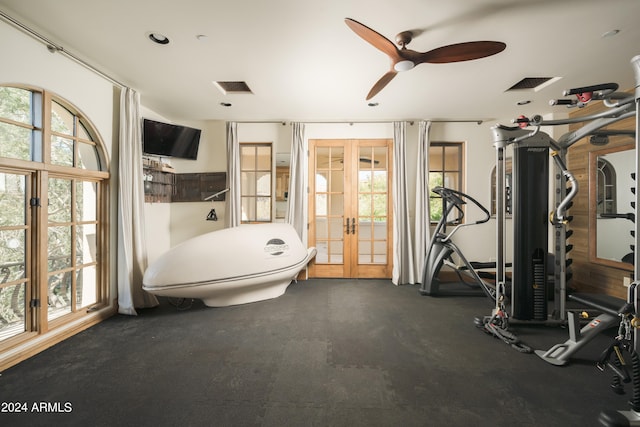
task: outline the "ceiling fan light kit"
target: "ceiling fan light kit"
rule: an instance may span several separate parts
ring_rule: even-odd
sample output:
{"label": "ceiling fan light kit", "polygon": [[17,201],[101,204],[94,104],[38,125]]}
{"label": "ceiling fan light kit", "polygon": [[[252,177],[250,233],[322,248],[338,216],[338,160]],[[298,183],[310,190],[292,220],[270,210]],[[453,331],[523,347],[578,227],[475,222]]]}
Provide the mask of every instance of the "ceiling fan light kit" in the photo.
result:
{"label": "ceiling fan light kit", "polygon": [[443,46],[426,52],[417,52],[406,47],[412,39],[413,35],[412,31],[405,31],[398,34],[395,40],[400,49],[392,42],[381,34],[361,23],[350,18],[345,18],[345,22],[348,27],[364,40],[387,55],[391,61],[391,69],[378,80],[367,95],[366,100],[370,99],[378,93],[400,72],[407,71],[422,63],[445,63],[458,62],[479,59],[494,55],[506,49],[506,44],[502,42],[490,41],[474,41]]}
{"label": "ceiling fan light kit", "polygon": [[395,71],[400,72],[407,71],[415,67],[415,65],[412,61],[408,60],[403,60],[394,64],[394,69]]}

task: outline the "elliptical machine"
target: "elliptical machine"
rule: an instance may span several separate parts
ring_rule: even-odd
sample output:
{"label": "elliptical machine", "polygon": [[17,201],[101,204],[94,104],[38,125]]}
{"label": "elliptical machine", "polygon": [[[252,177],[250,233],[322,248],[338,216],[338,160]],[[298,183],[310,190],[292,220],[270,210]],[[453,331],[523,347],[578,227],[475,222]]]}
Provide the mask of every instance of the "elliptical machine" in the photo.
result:
{"label": "elliptical machine", "polygon": [[[443,214],[434,231],[426,257],[420,291],[421,295],[429,295],[433,296],[445,294],[466,295],[485,295],[493,299],[495,298],[495,288],[488,283],[480,276],[484,274],[476,270],[487,268],[495,268],[495,263],[484,263],[468,261],[459,248],[452,240],[453,235],[462,228],[485,223],[490,220],[490,213],[483,205],[469,195],[453,189],[438,186],[431,190],[441,197],[443,205]],[[440,286],[439,273],[444,266],[451,267],[466,288],[447,292],[441,290]],[[468,200],[483,212],[483,218],[475,222],[461,223],[465,214],[463,209]],[[447,234],[447,228],[450,224],[455,227]],[[473,282],[468,282],[463,275],[470,276]],[[461,262],[455,263],[454,256]]]}

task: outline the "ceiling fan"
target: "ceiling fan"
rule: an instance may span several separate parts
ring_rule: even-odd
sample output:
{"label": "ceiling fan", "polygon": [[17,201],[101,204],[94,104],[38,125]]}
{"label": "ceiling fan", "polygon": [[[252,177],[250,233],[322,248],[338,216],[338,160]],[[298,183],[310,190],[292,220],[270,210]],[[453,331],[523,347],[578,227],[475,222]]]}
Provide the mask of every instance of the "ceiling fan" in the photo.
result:
{"label": "ceiling fan", "polygon": [[345,23],[360,37],[390,57],[391,61],[391,69],[378,80],[367,95],[366,100],[370,99],[383,89],[399,72],[407,71],[422,63],[445,63],[465,61],[483,58],[499,53],[506,48],[506,44],[502,42],[490,41],[474,41],[443,46],[423,53],[411,50],[406,47],[412,39],[413,34],[410,30],[399,33],[396,37],[396,42],[400,48],[396,47],[394,43],[379,33],[359,22],[349,18],[345,18]]}

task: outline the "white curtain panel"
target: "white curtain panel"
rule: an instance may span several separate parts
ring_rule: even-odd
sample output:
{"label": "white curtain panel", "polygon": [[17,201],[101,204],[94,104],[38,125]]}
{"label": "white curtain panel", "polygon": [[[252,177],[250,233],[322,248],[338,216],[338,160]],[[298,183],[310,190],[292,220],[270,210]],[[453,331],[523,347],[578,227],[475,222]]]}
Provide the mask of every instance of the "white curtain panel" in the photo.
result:
{"label": "white curtain panel", "polygon": [[144,192],[142,157],[142,122],[140,114],[140,98],[137,92],[129,88],[122,88],[120,104],[120,124],[118,154],[118,264],[117,270],[118,280],[118,310],[120,314],[137,315],[135,308],[153,307],[159,304],[155,296],[146,292],[142,288],[142,279],[147,266],[147,255],[145,237]]}
{"label": "white curtain panel", "polygon": [[307,175],[308,166],[306,153],[308,144],[304,136],[304,123],[292,123],[292,140],[290,162],[290,174],[288,192],[287,213],[286,211],[285,221],[293,226],[304,243],[306,241],[307,201],[307,195],[305,179]]}
{"label": "white curtain panel", "polygon": [[394,145],[393,168],[393,260],[392,282],[396,285],[411,284],[417,283],[417,277],[415,267],[412,241],[413,237],[411,229],[407,191],[406,148],[406,122],[394,122]]}
{"label": "white curtain panel", "polygon": [[429,133],[432,122],[424,121],[420,121],[419,126],[418,143],[417,164],[415,206],[415,264],[419,282],[422,282],[424,266],[430,240],[429,191],[429,146],[430,142]]}
{"label": "white curtain panel", "polygon": [[226,126],[227,142],[227,187],[230,189],[226,199],[226,214],[225,223],[226,227],[240,226],[242,218],[241,195],[240,160],[240,149],[238,139],[237,122],[227,122]]}

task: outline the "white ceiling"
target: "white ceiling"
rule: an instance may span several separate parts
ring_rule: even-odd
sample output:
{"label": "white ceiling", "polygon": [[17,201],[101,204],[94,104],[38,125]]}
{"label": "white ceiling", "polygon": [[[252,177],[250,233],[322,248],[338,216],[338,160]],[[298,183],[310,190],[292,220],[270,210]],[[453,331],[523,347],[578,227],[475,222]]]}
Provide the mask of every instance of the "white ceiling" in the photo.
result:
{"label": "white ceiling", "polygon": [[[0,0],[1,10],[118,81],[140,91],[144,105],[173,120],[236,120],[363,121],[417,119],[501,119],[543,113],[564,107],[549,107],[548,100],[560,97],[563,89],[616,81],[623,90],[635,86],[629,59],[640,53],[640,0],[335,0],[230,0]],[[409,48],[423,52],[440,46],[474,40],[504,41],[508,48],[495,56],[473,61],[448,64],[423,64],[399,75],[371,101],[380,105],[371,108],[365,98],[369,89],[391,67],[386,56],[353,33],[344,23],[346,16],[361,22],[392,40],[400,31],[411,30],[417,32]],[[562,77],[541,91],[505,91],[524,77]],[[213,85],[214,80],[247,82],[254,94],[224,95]],[[170,39],[169,45],[155,45],[146,36],[151,32],[160,32]],[[534,101],[526,107],[515,106],[521,99]],[[605,32],[621,30],[615,37],[601,37]],[[232,107],[222,107],[221,102],[231,103]]]}

